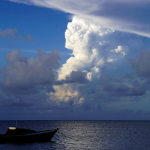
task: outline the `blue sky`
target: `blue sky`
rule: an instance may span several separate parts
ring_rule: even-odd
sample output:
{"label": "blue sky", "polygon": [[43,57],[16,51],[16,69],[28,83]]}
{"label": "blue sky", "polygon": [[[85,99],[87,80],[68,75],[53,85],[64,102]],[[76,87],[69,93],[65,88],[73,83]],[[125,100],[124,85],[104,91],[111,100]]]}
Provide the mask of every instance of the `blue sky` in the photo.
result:
{"label": "blue sky", "polygon": [[0,99],[0,119],[31,119],[78,120],[109,120],[114,119],[118,120],[143,119],[150,120],[150,115],[149,102],[150,86],[150,19],[149,21],[150,2],[145,0],[120,1],[114,0],[102,1],[96,0],[93,1],[89,0],[85,1],[61,0],[1,0],[0,3],[0,44]]}
{"label": "blue sky", "polygon": [[[15,29],[17,30],[15,34],[16,38],[17,39],[7,38],[1,38],[2,42],[1,43],[1,52],[5,54],[2,56],[4,56],[10,51],[14,49],[19,49],[22,51],[22,55],[28,55],[28,57],[35,56],[37,55],[35,54],[29,54],[32,53],[36,53],[37,48],[42,47],[43,50],[50,52],[53,48],[59,49],[60,53],[66,58],[69,56],[65,47],[65,39],[64,35],[68,21],[68,16],[69,14],[56,10],[40,7],[31,6],[7,1],[1,1],[1,7],[0,11],[1,17],[1,31],[3,31],[6,29],[10,29],[14,30]],[[28,41],[24,38],[28,35],[31,35],[33,41]]]}

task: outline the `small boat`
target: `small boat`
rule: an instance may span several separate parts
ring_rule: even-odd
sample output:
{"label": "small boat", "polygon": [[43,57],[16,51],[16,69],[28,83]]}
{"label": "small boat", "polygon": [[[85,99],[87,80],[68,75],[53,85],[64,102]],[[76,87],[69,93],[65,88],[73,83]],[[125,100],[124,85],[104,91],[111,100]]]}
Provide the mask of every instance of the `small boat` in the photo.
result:
{"label": "small boat", "polygon": [[9,127],[6,133],[4,134],[0,134],[0,143],[22,143],[26,142],[24,143],[33,142],[44,142],[51,141],[52,138],[56,132],[57,132],[58,128],[52,130],[36,131],[28,129],[23,128]]}

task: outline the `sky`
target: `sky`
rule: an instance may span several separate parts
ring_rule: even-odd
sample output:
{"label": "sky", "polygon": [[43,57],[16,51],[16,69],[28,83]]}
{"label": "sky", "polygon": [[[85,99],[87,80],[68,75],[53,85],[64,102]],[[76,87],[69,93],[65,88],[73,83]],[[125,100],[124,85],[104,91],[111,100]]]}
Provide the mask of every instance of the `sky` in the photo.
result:
{"label": "sky", "polygon": [[3,120],[150,120],[150,24],[149,16],[150,12],[150,0],[75,0],[0,0],[0,119]]}

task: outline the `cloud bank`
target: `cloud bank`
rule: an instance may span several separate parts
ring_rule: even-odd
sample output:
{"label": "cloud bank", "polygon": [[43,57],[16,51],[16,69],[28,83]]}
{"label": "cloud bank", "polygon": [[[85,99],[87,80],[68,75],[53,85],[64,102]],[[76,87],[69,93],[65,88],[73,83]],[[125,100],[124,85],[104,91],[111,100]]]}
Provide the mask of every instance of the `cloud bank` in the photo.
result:
{"label": "cloud bank", "polygon": [[[89,118],[94,119],[90,114],[95,116],[95,118],[99,119],[103,119],[109,118],[112,111],[108,112],[102,107],[105,104],[113,103],[111,104],[116,105],[120,102],[122,97],[127,99],[124,101],[129,101],[130,98],[133,103],[136,103],[141,100],[148,94],[149,87],[148,76],[142,75],[137,72],[137,76],[134,74],[126,74],[125,76],[114,78],[109,78],[102,72],[100,78],[96,80],[96,83],[89,82],[87,78],[87,73],[79,70],[71,72],[66,78],[62,80],[58,80],[58,76],[60,65],[59,63],[60,57],[58,50],[54,49],[50,54],[46,54],[42,49],[37,49],[38,55],[36,58],[29,58],[25,56],[20,56],[20,50],[15,50],[7,54],[6,57],[8,64],[0,69],[1,76],[0,87],[0,107],[4,109],[11,110],[27,110],[31,111],[32,110],[51,111],[52,114],[59,115],[60,112],[66,116],[67,114],[63,112],[70,112],[75,119],[79,118],[77,117],[81,112],[81,117],[78,117],[82,119],[84,114],[89,114]],[[140,65],[143,66],[145,62],[149,60],[149,52],[143,51],[138,57],[137,59],[128,60],[135,71],[140,69]],[[130,111],[123,111],[123,116],[128,118],[127,115],[130,114]],[[122,115],[116,112],[111,117],[116,118],[118,114],[121,118]],[[131,115],[137,114],[132,111]],[[146,117],[146,113],[142,113],[145,117]],[[138,61],[141,61],[139,66]],[[145,58],[147,55],[147,59]],[[103,116],[107,116],[106,118]]]}

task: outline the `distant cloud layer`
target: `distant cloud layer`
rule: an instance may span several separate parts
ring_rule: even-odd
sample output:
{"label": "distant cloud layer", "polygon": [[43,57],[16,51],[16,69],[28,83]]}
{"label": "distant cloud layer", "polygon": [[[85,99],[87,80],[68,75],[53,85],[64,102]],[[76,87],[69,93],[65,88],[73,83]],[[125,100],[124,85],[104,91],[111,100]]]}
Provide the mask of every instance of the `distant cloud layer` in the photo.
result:
{"label": "distant cloud layer", "polygon": [[8,28],[10,29],[6,29],[2,31],[0,29],[0,37],[3,38],[8,38],[6,37],[14,39],[17,37],[15,35],[17,31],[16,27],[15,29]]}
{"label": "distant cloud layer", "polygon": [[31,0],[11,0],[9,1],[33,5],[57,9],[76,15],[85,20],[94,24],[100,25],[104,27],[111,28],[122,31],[129,32],[137,34],[148,37],[150,37],[150,22],[149,18],[150,10],[150,1],[144,0],[81,0],[83,1],[78,0],[74,1],[75,0],[35,0],[37,1]]}
{"label": "distant cloud layer", "polygon": [[23,35],[17,35],[18,31],[15,27],[15,29],[9,28],[8,29],[2,30],[0,28],[0,38],[4,39],[5,38],[11,39],[19,41],[29,41],[33,43],[37,42],[30,36],[32,35],[21,36]]}

